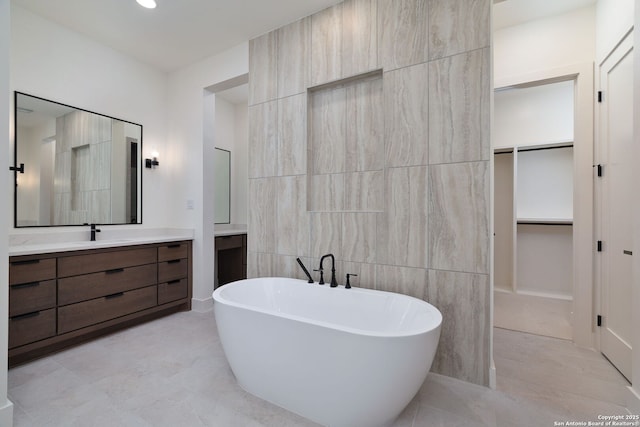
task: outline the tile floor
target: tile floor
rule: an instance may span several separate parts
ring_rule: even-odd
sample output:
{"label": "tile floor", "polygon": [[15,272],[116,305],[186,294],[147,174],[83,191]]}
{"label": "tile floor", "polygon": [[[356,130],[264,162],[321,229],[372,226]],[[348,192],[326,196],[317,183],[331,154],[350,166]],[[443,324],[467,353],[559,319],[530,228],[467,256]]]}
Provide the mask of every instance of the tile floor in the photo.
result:
{"label": "tile floor", "polygon": [[510,329],[540,335],[571,340],[572,336],[571,314],[573,307],[573,301],[527,295],[524,295],[497,290],[494,294],[494,325],[501,328]]}
{"label": "tile floor", "polygon": [[[252,396],[237,386],[227,364],[218,339],[213,313],[183,312],[129,329],[9,370],[9,395],[14,404],[14,426],[154,426],[278,427],[315,426],[311,422]],[[626,380],[596,352],[576,348],[568,341],[499,329],[495,329],[495,362],[497,370],[497,391],[431,373],[418,394],[395,423],[395,427],[553,426],[555,421],[595,421],[598,414],[627,414],[624,407]]]}

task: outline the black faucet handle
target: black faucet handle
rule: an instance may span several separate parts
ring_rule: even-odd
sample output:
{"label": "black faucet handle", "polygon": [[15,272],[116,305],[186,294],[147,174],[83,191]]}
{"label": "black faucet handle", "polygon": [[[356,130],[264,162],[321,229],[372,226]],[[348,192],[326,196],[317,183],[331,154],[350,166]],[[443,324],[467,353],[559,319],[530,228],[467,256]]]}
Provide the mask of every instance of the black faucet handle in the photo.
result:
{"label": "black faucet handle", "polygon": [[350,274],[346,274],[346,283],[345,287],[346,289],[350,289],[351,287],[350,281],[350,277],[355,277],[359,276],[357,274],[353,274],[349,273]]}
{"label": "black faucet handle", "polygon": [[101,232],[101,230],[96,228],[96,224],[92,224],[94,223],[90,224],[90,241],[95,241],[96,239],[96,232]]}
{"label": "black faucet handle", "polygon": [[338,285],[336,278],[336,272],[335,268],[332,268],[331,283],[330,287],[337,287]]}
{"label": "black faucet handle", "polygon": [[321,268],[317,269],[315,269],[312,271],[319,272],[320,272],[320,279],[318,283],[318,284],[323,285],[325,284],[323,276],[323,269]]}

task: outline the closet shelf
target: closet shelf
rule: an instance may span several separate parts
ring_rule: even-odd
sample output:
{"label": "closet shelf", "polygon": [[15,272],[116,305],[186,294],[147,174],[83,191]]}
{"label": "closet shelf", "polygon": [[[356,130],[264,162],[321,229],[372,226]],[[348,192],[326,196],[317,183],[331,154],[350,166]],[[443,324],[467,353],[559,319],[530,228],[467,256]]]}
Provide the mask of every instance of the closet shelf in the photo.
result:
{"label": "closet shelf", "polygon": [[529,224],[550,225],[572,225],[574,221],[570,218],[517,218],[517,224]]}
{"label": "closet shelf", "polygon": [[549,141],[520,145],[516,144],[512,145],[496,146],[494,148],[494,154],[512,153],[515,151],[521,152],[543,150],[555,149],[562,148],[569,148],[573,147],[574,143],[573,139],[563,139],[565,140]]}

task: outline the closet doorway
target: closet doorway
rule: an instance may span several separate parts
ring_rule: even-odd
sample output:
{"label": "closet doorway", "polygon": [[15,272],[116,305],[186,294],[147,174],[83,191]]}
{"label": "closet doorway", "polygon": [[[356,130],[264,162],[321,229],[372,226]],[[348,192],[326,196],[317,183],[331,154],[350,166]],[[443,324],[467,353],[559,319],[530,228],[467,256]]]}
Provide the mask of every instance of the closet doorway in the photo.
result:
{"label": "closet doorway", "polygon": [[592,272],[578,267],[587,260],[590,264],[592,231],[592,136],[588,131],[593,119],[587,109],[594,104],[585,98],[594,86],[586,84],[594,72],[586,65],[580,70],[556,70],[516,79],[496,87],[494,101],[494,326],[514,330],[575,341],[584,346],[592,346],[593,334],[590,320],[592,309]]}

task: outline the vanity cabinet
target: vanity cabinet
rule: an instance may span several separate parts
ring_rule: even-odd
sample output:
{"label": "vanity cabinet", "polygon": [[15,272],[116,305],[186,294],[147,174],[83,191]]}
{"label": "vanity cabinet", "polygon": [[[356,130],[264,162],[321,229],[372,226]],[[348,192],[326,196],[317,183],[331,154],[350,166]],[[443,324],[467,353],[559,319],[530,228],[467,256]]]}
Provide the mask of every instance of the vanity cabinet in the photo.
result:
{"label": "vanity cabinet", "polygon": [[239,235],[219,236],[215,238],[215,246],[216,258],[215,262],[216,280],[216,287],[235,281],[247,278],[247,251],[246,234],[237,234]]}
{"label": "vanity cabinet", "polygon": [[65,256],[58,257],[58,333],[61,334],[149,308],[157,304],[157,249],[152,247],[111,252]]}
{"label": "vanity cabinet", "polygon": [[187,297],[189,290],[189,270],[190,266],[189,255],[189,247],[185,242],[177,244],[173,244],[158,248],[158,283],[158,304],[164,304]]}
{"label": "vanity cabinet", "polygon": [[45,339],[54,336],[56,332],[56,258],[49,258],[41,259],[28,257],[10,262],[9,285],[9,348],[17,347],[31,342]]}
{"label": "vanity cabinet", "polygon": [[180,310],[189,310],[191,303],[192,250],[190,241],[173,242],[36,255],[10,257],[9,344],[9,365],[15,365],[63,348],[149,319]]}

